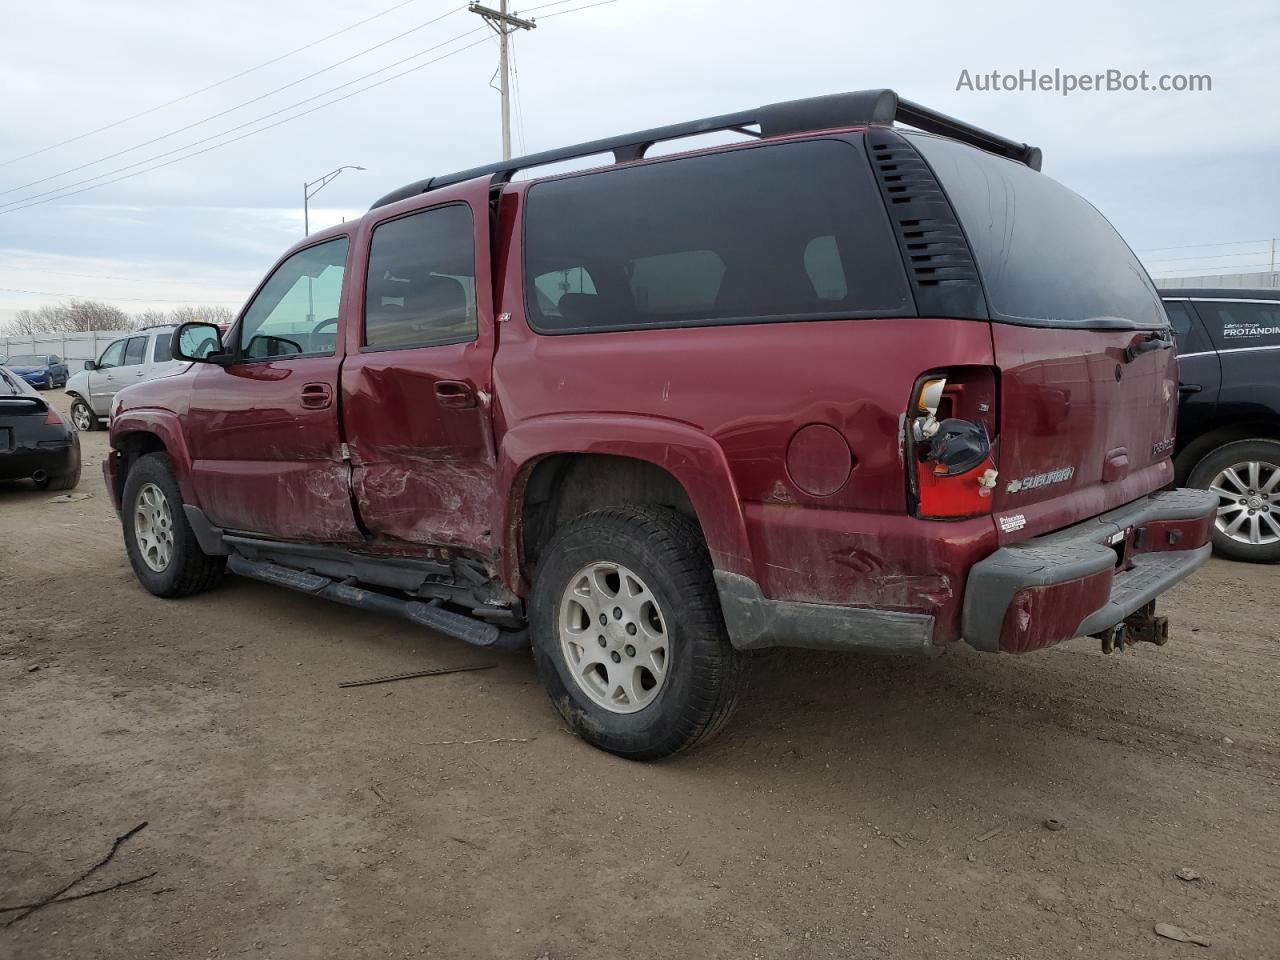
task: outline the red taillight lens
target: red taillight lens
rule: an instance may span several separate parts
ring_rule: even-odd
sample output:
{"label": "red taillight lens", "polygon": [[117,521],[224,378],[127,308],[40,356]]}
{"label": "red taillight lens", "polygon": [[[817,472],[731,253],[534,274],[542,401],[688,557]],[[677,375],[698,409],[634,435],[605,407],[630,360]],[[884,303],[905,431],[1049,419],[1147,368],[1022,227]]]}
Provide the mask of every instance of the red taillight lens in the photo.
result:
{"label": "red taillight lens", "polygon": [[954,519],[990,513],[997,472],[996,432],[997,428],[995,371],[985,367],[960,367],[925,374],[916,381],[908,409],[907,464],[916,515],[925,518]]}
{"label": "red taillight lens", "polygon": [[48,424],[63,424],[64,422],[59,413],[51,406],[48,409],[45,421]]}

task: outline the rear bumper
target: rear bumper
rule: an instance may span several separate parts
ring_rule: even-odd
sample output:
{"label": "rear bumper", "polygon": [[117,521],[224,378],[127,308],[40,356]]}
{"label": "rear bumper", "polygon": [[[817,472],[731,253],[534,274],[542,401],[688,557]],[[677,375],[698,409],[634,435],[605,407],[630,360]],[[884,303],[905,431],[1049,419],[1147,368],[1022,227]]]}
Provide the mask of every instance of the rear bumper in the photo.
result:
{"label": "rear bumper", "polygon": [[983,651],[1022,652],[1043,648],[1078,636],[1099,633],[1121,622],[1190,574],[1208,559],[1218,497],[1208,490],[1178,489],[1156,493],[1064,530],[999,549],[973,567],[966,586],[962,616],[962,638],[972,646]]}
{"label": "rear bumper", "polygon": [[0,453],[0,480],[18,480],[37,476],[60,477],[74,473],[80,463],[80,453],[78,439],[74,433],[67,439],[46,439],[25,441],[8,452]]}

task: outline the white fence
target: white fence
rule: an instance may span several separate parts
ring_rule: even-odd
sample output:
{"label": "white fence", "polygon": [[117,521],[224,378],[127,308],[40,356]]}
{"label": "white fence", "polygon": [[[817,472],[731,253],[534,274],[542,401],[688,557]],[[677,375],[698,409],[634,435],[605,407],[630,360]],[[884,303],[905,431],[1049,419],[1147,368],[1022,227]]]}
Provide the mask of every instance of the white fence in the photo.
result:
{"label": "white fence", "polygon": [[82,360],[97,359],[109,344],[120,337],[127,335],[129,331],[92,331],[88,332],[44,335],[35,337],[20,337],[0,336],[0,359],[18,355],[31,354],[44,355],[49,354],[56,355],[74,370],[80,368]]}

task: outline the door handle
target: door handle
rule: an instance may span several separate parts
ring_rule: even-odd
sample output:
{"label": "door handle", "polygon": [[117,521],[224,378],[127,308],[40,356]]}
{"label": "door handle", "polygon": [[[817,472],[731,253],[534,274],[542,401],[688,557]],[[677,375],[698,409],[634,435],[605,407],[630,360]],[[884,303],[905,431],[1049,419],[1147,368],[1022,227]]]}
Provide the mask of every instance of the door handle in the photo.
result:
{"label": "door handle", "polygon": [[1201,385],[1197,384],[1179,384],[1179,393],[1182,395],[1194,394],[1199,392],[1203,389]]}
{"label": "door handle", "polygon": [[473,408],[478,404],[475,392],[471,386],[463,381],[449,380],[441,380],[435,384],[435,397],[440,406],[448,408]]}
{"label": "door handle", "polygon": [[301,390],[301,405],[307,409],[324,409],[331,405],[333,397],[332,387],[326,383],[306,383]]}

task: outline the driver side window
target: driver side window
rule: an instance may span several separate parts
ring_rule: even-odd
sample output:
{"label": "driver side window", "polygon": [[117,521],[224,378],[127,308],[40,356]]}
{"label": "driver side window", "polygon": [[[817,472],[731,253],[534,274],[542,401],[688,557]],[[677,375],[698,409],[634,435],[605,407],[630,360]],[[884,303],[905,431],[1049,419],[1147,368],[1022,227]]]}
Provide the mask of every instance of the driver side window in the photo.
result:
{"label": "driver side window", "polygon": [[120,365],[122,359],[125,342],[124,340],[119,340],[109,345],[101,356],[98,362],[99,369],[108,369]]}
{"label": "driver side window", "polygon": [[349,238],[341,237],[299,251],[279,266],[244,313],[239,329],[239,353],[244,360],[256,360],[300,355],[325,356],[335,352],[338,323]]}

